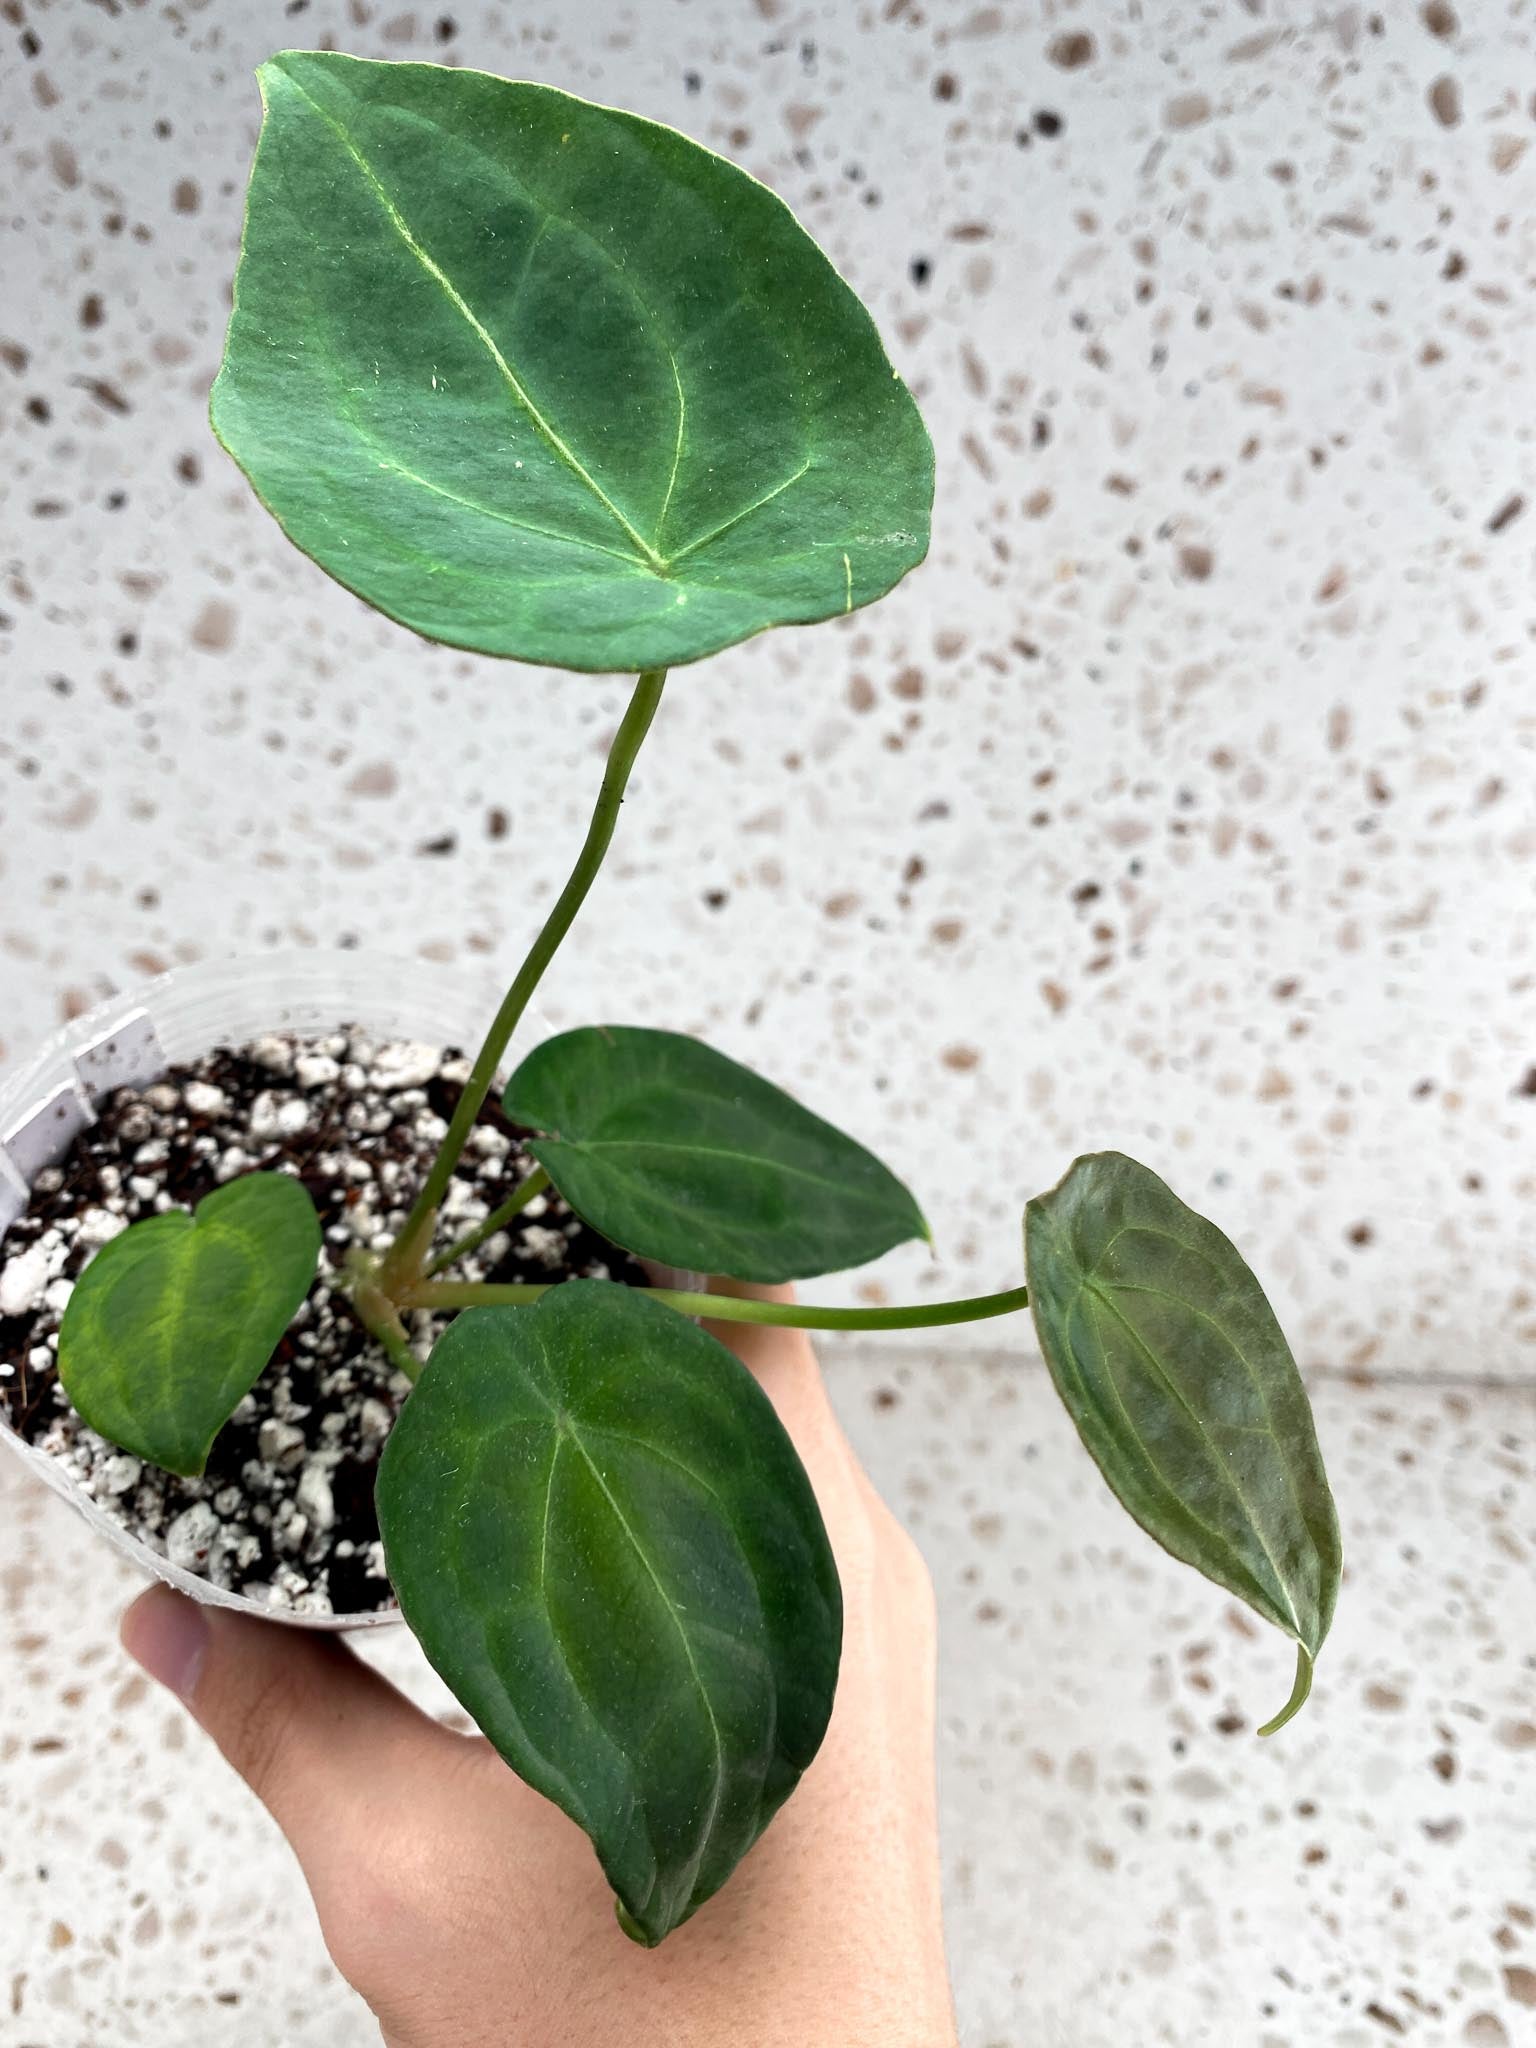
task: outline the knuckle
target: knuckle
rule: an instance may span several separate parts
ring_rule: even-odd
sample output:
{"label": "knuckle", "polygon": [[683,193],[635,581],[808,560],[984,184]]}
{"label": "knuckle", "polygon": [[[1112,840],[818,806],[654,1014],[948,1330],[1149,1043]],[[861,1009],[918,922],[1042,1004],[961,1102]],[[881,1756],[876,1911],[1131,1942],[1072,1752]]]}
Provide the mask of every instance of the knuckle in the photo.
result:
{"label": "knuckle", "polygon": [[464,1847],[446,1828],[429,1825],[385,1830],[349,1857],[344,1873],[317,1900],[326,1945],[339,1971],[370,1998],[396,2002],[410,1990],[410,1960],[440,1955],[446,1949],[492,1941],[497,1930],[487,1916],[489,1893],[482,1866],[462,1869]]}
{"label": "knuckle", "polygon": [[386,1870],[370,1857],[351,1870],[345,1892],[319,1900],[321,1930],[333,1962],[343,1976],[370,1998],[390,1982],[394,1960],[413,1953],[421,1935],[417,1906],[396,1870]]}
{"label": "knuckle", "polygon": [[434,1755],[429,1800],[408,1799],[370,1816],[368,1828],[354,1831],[343,1871],[343,1896],[331,1902],[337,1937],[372,1955],[407,1953],[451,1926],[465,1932],[489,1902],[483,1880],[481,1823],[505,1767],[486,1742],[460,1738]]}
{"label": "knuckle", "polygon": [[441,1885],[436,1883],[415,1831],[385,1826],[352,1843],[342,1868],[327,1871],[328,1882],[314,1888],[323,1934],[336,1967],[357,1986],[389,1982],[400,1959],[426,1952],[440,1931]]}

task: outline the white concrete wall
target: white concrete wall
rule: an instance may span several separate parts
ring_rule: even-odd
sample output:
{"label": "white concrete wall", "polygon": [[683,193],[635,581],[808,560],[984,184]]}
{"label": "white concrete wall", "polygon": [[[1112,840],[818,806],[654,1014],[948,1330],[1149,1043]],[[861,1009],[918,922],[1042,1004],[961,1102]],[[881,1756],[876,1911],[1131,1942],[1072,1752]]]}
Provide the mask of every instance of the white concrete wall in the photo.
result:
{"label": "white concrete wall", "polygon": [[[1278,1746],[1212,1732],[1231,1707],[1267,1709],[1281,1665],[1111,1514],[1027,1355],[992,1365],[999,1325],[924,1350],[840,1353],[844,1398],[882,1480],[930,1546],[945,1606],[947,1867],[967,2048],[1517,2042],[1532,2023],[1532,1403],[1536,950],[1533,946],[1531,278],[1536,271],[1535,33],[1521,12],[1463,0],[1367,7],[648,1],[118,5],[13,0],[0,14],[0,692],[0,1040],[14,1057],[65,1010],[181,959],[300,941],[510,966],[565,870],[622,688],[431,651],[373,616],[289,549],[206,432],[264,54],[289,41],[485,65],[672,119],[772,182],[872,304],[935,435],[940,483],[931,560],[887,603],[840,626],[776,635],[675,677],[609,872],[543,998],[558,1022],[628,1019],[703,1031],[839,1118],[911,1178],[937,1229],[939,1257],[895,1256],[861,1284],[926,1295],[1012,1284],[1021,1202],[1093,1145],[1137,1151],[1239,1239],[1320,1381],[1354,1564],[1314,1715]],[[128,1692],[103,1630],[119,1588],[106,1567],[54,1550],[9,1572],[0,1746],[5,1793],[0,2041],[362,2042],[331,1991],[280,2015],[258,1988],[285,1943],[320,1968],[291,1872],[243,1806],[219,1822],[238,1858],[187,1832],[227,1792],[188,1746],[156,1768],[157,1821],[121,1774],[79,1815],[89,1749],[67,1707],[75,1658],[144,1755],[171,1739],[170,1711]],[[54,1952],[27,1829],[87,1885],[73,1941]],[[212,2003],[227,1957],[249,1973],[240,2009]],[[896,1422],[865,1396],[902,1384]],[[263,1931],[233,1932],[248,1895]]]}

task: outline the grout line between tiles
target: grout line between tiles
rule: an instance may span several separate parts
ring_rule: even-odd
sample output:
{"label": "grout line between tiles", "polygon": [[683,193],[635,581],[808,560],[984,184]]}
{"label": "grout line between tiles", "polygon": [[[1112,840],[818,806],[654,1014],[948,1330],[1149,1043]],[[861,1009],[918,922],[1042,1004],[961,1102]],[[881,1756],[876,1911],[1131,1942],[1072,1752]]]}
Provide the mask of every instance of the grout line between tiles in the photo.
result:
{"label": "grout line between tiles", "polygon": [[[1309,1385],[1347,1385],[1367,1394],[1376,1389],[1398,1389],[1536,1394],[1536,1372],[1507,1377],[1487,1374],[1427,1373],[1310,1365],[1302,1367],[1303,1380]],[[818,1333],[818,1351],[829,1362],[837,1359],[891,1367],[923,1357],[924,1346],[911,1342],[873,1340],[836,1333]],[[998,1348],[959,1348],[949,1353],[949,1360],[990,1371],[1006,1367],[1038,1374],[1044,1371],[1044,1360],[1034,1348],[1022,1353]]]}

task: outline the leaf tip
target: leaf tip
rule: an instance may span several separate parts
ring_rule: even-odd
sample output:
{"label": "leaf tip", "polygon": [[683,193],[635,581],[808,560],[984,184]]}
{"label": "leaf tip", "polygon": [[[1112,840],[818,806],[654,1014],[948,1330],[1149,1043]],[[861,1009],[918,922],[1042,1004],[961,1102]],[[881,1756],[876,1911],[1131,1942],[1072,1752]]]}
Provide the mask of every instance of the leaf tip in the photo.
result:
{"label": "leaf tip", "polygon": [[1298,1641],[1296,1673],[1291,1696],[1279,1713],[1256,1731],[1260,1738],[1271,1736],[1287,1725],[1300,1711],[1309,1697],[1313,1683],[1314,1662],[1306,1646]]}
{"label": "leaf tip", "polygon": [[614,1904],[615,1916],[620,1929],[628,1939],[640,1947],[651,1949],[658,1945],[659,1937],[653,1937],[632,1916],[621,1898],[615,1897]]}

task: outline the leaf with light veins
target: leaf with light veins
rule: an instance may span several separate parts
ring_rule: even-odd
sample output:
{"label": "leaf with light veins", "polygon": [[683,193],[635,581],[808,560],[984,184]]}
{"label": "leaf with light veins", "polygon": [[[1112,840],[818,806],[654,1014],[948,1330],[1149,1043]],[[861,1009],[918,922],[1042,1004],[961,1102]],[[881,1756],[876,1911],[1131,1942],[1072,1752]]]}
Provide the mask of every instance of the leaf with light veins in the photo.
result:
{"label": "leaf with light veins", "polygon": [[422,635],[476,651],[586,671],[643,670],[693,661],[771,626],[841,615],[882,595],[927,552],[934,461],[926,431],[863,306],[779,199],[744,172],[669,128],[544,87],[471,71],[297,51],[277,55],[260,72],[266,115],[252,175],[232,320],[211,407],[214,429],[293,541],[350,590]]}

